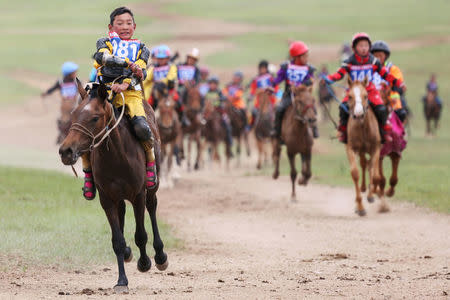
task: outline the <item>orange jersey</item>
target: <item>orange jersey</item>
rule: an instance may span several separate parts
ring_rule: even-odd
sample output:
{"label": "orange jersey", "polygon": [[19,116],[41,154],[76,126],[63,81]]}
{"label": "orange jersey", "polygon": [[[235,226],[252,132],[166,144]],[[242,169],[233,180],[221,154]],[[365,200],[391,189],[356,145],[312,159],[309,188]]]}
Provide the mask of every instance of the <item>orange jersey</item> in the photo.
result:
{"label": "orange jersey", "polygon": [[233,106],[239,109],[245,109],[246,107],[243,97],[244,91],[242,87],[237,85],[229,84],[224,88],[222,92],[225,97],[231,102]]}
{"label": "orange jersey", "polygon": [[[271,74],[270,73],[266,73],[258,76],[251,82],[250,89],[250,94],[254,96],[255,96],[254,107],[259,108],[259,103],[260,101],[258,95],[258,90],[261,90],[273,86],[273,82],[274,80]],[[275,95],[271,95],[270,100],[272,105],[275,105],[277,99],[276,99]],[[277,91],[278,93],[278,84],[274,89],[276,94]]]}

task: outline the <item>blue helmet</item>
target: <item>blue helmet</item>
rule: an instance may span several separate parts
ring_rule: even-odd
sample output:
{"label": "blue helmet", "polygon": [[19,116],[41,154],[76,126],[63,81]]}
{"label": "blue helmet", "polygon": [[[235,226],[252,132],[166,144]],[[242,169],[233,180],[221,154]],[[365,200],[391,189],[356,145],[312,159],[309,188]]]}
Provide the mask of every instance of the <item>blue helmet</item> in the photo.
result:
{"label": "blue helmet", "polygon": [[244,75],[242,71],[238,70],[234,72],[233,76],[238,77],[241,79],[245,76]]}
{"label": "blue helmet", "polygon": [[78,65],[72,62],[68,61],[63,64],[61,69],[64,77],[78,70]]}
{"label": "blue helmet", "polygon": [[169,58],[171,54],[170,48],[166,45],[160,45],[155,49],[155,53],[154,53],[156,58]]}

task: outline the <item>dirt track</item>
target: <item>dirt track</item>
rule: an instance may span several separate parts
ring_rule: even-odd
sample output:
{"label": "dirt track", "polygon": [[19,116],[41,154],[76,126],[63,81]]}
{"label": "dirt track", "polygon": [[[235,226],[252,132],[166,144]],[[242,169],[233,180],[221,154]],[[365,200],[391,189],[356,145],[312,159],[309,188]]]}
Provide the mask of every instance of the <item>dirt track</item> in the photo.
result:
{"label": "dirt track", "polygon": [[[449,292],[450,224],[448,216],[431,212],[402,203],[391,204],[392,212],[384,215],[376,214],[376,204],[367,204],[368,216],[362,219],[353,214],[353,190],[314,185],[298,189],[298,204],[289,203],[289,184],[287,176],[276,182],[269,178],[244,176],[245,171],[255,166],[252,160],[241,168],[231,173],[207,170],[184,176],[175,189],[160,191],[159,215],[175,228],[177,236],[185,241],[185,249],[169,251],[170,269],[163,273],[152,270],[144,275],[136,271],[136,259],[127,265],[130,293],[126,298],[147,298],[152,295],[164,298],[281,298],[286,299],[310,297],[315,298],[331,297],[372,298],[432,298],[443,297]],[[67,272],[54,267],[32,267],[23,273],[18,266],[16,272],[0,274],[0,298],[56,298],[60,291],[84,298],[100,298],[112,294],[111,288],[117,279],[116,264],[112,260],[110,265],[86,267],[90,271],[78,272]],[[54,120],[58,111],[52,107],[47,113],[37,114],[41,107],[38,98],[18,107],[10,108],[0,113],[4,126],[14,123],[14,131],[1,129],[14,149],[31,147],[49,155],[47,160],[41,161],[46,167],[60,169],[55,146],[51,146],[55,135]],[[40,129],[39,140],[30,129],[34,127]],[[9,258],[0,256],[3,264],[10,265]],[[20,164],[31,163],[32,157]],[[20,111],[23,118],[16,117]]]}

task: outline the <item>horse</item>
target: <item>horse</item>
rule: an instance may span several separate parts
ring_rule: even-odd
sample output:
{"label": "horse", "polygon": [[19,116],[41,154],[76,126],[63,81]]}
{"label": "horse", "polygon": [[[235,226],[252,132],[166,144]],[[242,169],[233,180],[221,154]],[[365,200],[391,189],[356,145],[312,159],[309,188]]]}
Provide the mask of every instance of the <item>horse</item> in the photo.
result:
{"label": "horse", "polygon": [[[145,185],[145,177],[146,173],[145,164],[146,160],[143,148],[132,132],[131,122],[124,117],[119,123],[115,116],[115,111],[112,104],[107,101],[108,93],[105,85],[101,84],[93,87],[88,95],[80,85],[78,87],[82,101],[72,114],[72,127],[59,149],[59,154],[64,165],[74,165],[82,153],[89,152],[96,186],[99,192],[100,203],[105,212],[111,228],[113,249],[116,255],[119,275],[117,283],[114,288],[116,293],[128,292],[128,281],[124,267],[124,261],[129,262],[132,258],[131,248],[127,246],[123,233],[125,212],[126,208],[125,199],[132,203],[136,223],[135,242],[140,251],[140,257],[137,262],[138,271],[145,272],[151,268],[151,261],[146,252],[147,235],[144,223],[146,207],[150,216],[153,232],[153,245],[155,252],[156,267],[160,270],[165,270],[168,265],[167,255],[164,251],[164,246],[159,233],[156,215],[158,185],[152,191],[147,191]],[[150,106],[144,100],[144,106],[148,122],[154,137],[154,148],[158,174],[160,167],[160,139],[154,114]]]}
{"label": "horse", "polygon": [[[347,126],[347,137],[346,152],[350,164],[351,174],[354,184],[356,192],[356,207],[355,212],[360,216],[365,216],[366,212],[362,203],[362,197],[361,193],[362,189],[359,185],[359,173],[357,163],[357,155],[360,159],[360,164],[363,170],[368,166],[370,184],[369,185],[369,192],[367,198],[369,202],[373,202],[376,189],[380,184],[379,163],[380,159],[381,139],[378,122],[369,104],[368,95],[365,87],[368,82],[367,76],[363,82],[357,81],[352,81],[350,77],[348,79],[349,88],[348,93],[348,104],[350,117]],[[383,195],[379,191],[378,195],[381,201],[379,211],[384,212],[390,210]],[[369,155],[369,160],[366,160],[366,155]],[[365,181],[364,175],[362,180]],[[365,182],[362,183],[364,188]]]}
{"label": "horse", "polygon": [[[331,99],[332,101],[334,91],[332,87],[327,85],[325,82],[319,82],[319,87],[318,92],[319,102],[321,106],[323,111],[322,115],[323,117],[323,121],[327,121],[329,117],[327,111],[329,112],[331,107]],[[331,93],[330,91],[331,88]]]}
{"label": "horse", "polygon": [[204,112],[204,116],[206,123],[202,130],[202,134],[209,145],[210,153],[212,160],[220,162],[220,156],[218,150],[219,144],[223,142],[225,144],[226,156],[226,168],[229,169],[229,161],[231,157],[231,145],[227,139],[227,135],[226,130],[222,124],[223,120],[222,113],[219,108],[215,108],[213,104],[210,100],[206,99],[205,103]]}
{"label": "horse", "polygon": [[[170,176],[174,152],[177,158],[177,162],[180,161],[179,157],[179,153],[175,153],[175,150],[175,149],[181,145],[182,141],[182,136],[181,125],[178,119],[178,116],[175,110],[175,103],[168,94],[167,88],[162,95],[158,95],[159,99],[160,99],[158,109],[159,107],[159,117],[157,118],[157,122],[161,139],[161,161],[164,161],[165,157],[167,160],[167,169],[165,173],[169,178]],[[172,185],[171,181],[168,182]]]}
{"label": "horse", "polygon": [[248,158],[250,155],[250,148],[248,138],[248,133],[246,129],[246,123],[243,119],[248,117],[243,114],[240,110],[233,106],[232,101],[227,101],[226,110],[227,114],[230,118],[232,130],[232,136],[236,141],[236,151],[238,164],[240,164],[241,144],[243,138],[246,147],[246,151]]}
{"label": "horse", "polygon": [[[439,121],[442,107],[436,102],[436,98],[437,96],[436,92],[430,91],[429,90],[424,98],[424,113],[426,121],[426,135],[428,136],[432,136],[436,134],[437,129],[439,125]],[[434,124],[433,128],[431,125],[431,121],[434,121],[433,126]]]}
{"label": "horse", "polygon": [[[306,186],[311,176],[311,157],[313,142],[312,132],[309,125],[314,123],[316,119],[314,105],[315,100],[312,95],[312,86],[307,87],[302,85],[296,87],[292,87],[291,93],[292,101],[292,105],[288,107],[282,119],[281,138],[284,142],[286,146],[290,165],[290,176],[292,185],[291,198],[291,202],[296,202],[296,196],[295,183],[297,175],[297,171],[295,165],[296,154],[300,154],[302,161],[302,175],[297,184]],[[275,138],[273,141],[273,157],[275,168],[273,175],[274,180],[279,177],[279,164],[281,148],[281,141]]]}
{"label": "horse", "polygon": [[194,167],[195,170],[198,170],[200,165],[202,149],[201,148],[201,131],[203,126],[202,109],[202,98],[198,88],[187,83],[185,84],[186,90],[185,117],[189,120],[189,126],[183,128],[183,136],[188,136],[187,147],[187,166],[189,171],[191,168],[191,157],[192,143],[195,142],[196,146],[196,157]]}
{"label": "horse", "polygon": [[254,122],[254,132],[256,140],[258,152],[258,156],[257,169],[261,169],[262,165],[263,157],[266,162],[268,155],[265,145],[270,141],[270,134],[274,117],[274,111],[270,100],[271,92],[260,89],[256,92],[256,96],[259,101],[259,105],[258,112],[256,118]]}
{"label": "horse", "polygon": [[[385,196],[392,197],[395,193],[395,187],[398,181],[398,168],[402,152],[406,146],[406,140],[404,139],[405,131],[402,123],[395,112],[393,110],[390,104],[389,97],[391,93],[391,87],[385,83],[382,83],[380,93],[381,96],[385,104],[389,111],[389,116],[388,121],[390,122],[392,129],[391,136],[392,140],[384,143],[380,151],[379,169],[380,179],[379,185],[375,187],[380,190],[381,195],[384,195],[386,180],[383,170],[383,160],[385,156],[389,156],[391,160],[392,168],[391,176],[389,181],[390,187]],[[366,187],[365,172],[366,164],[365,157],[361,159],[362,175],[361,191],[365,193]]]}
{"label": "horse", "polygon": [[69,131],[71,124],[71,114],[74,109],[78,104],[79,98],[78,96],[76,97],[70,98],[66,97],[62,97],[61,101],[60,112],[60,116],[57,120],[58,135],[57,137],[56,144],[59,145],[65,138],[69,132]]}

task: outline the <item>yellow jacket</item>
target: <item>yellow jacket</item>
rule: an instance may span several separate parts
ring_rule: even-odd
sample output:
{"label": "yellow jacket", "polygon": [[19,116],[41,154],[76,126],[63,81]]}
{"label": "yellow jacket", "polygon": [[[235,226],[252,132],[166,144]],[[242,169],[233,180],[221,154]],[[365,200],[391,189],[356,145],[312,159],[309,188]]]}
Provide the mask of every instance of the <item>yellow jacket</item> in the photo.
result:
{"label": "yellow jacket", "polygon": [[150,97],[154,81],[155,82],[162,82],[169,86],[169,82],[172,82],[174,84],[177,79],[177,69],[176,65],[170,64],[163,66],[150,66],[147,72],[147,76],[143,83],[144,90],[146,97]]}
{"label": "yellow jacket", "polygon": [[[404,81],[404,77],[402,72],[398,66],[394,65],[390,62],[386,64],[386,67],[391,75],[397,79],[402,81],[403,83]],[[389,98],[391,106],[394,110],[397,110],[402,108],[401,98],[399,93],[394,91],[391,91]]]}

